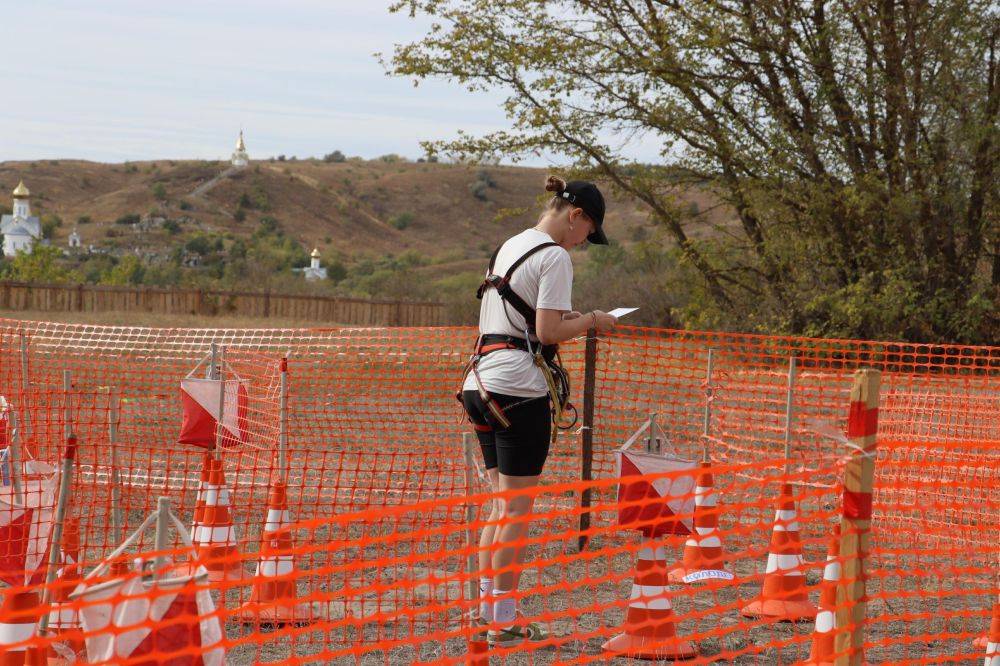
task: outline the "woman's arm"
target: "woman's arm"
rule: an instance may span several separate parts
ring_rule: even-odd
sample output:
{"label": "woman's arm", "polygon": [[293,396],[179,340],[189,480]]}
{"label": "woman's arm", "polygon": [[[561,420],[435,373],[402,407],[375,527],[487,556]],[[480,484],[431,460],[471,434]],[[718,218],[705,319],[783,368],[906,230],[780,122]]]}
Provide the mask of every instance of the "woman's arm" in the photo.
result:
{"label": "woman's arm", "polygon": [[597,310],[572,318],[563,318],[563,311],[541,308],[536,311],[536,333],[542,344],[547,345],[560,343],[583,334],[590,328],[595,328],[600,332],[611,331],[618,320],[613,316]]}

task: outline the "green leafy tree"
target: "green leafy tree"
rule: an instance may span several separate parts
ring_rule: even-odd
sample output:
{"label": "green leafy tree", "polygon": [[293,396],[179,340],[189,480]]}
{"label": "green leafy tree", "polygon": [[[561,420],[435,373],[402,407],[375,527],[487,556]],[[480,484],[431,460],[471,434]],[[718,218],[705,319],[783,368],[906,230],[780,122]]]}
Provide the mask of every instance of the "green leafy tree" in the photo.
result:
{"label": "green leafy tree", "polygon": [[56,229],[62,226],[62,221],[61,217],[55,214],[43,214],[40,221],[42,237],[48,239],[52,239]]}
{"label": "green leafy tree", "polygon": [[79,276],[64,263],[61,249],[51,246],[36,245],[30,253],[20,252],[3,265],[3,277],[9,280],[25,282],[50,283],[63,283],[78,280]]}
{"label": "green leafy tree", "polygon": [[165,201],[167,198],[167,192],[165,187],[163,183],[155,183],[151,189],[153,195],[157,200],[161,201]]}
{"label": "green leafy tree", "polygon": [[121,286],[142,284],[145,272],[145,268],[141,260],[134,255],[129,254],[124,256],[100,278],[100,283],[107,285],[112,285]]}
{"label": "green leafy tree", "polygon": [[[404,0],[391,7],[427,19],[432,28],[421,40],[399,46],[384,62],[392,73],[417,79],[444,78],[473,91],[502,90],[511,128],[484,136],[460,135],[451,142],[425,144],[430,153],[446,151],[475,159],[545,153],[565,156],[581,174],[597,177],[643,203],[652,218],[665,229],[703,288],[681,310],[695,315],[687,323],[710,320],[725,326],[830,336],[995,341],[1000,307],[1000,215],[997,204],[1000,8],[993,0],[944,0],[934,3],[734,1],[677,2],[512,0]],[[716,194],[732,211],[733,224],[705,233],[691,233],[691,213],[676,196],[677,187],[695,185]],[[661,147],[662,164],[637,164],[625,157],[631,136]]]}

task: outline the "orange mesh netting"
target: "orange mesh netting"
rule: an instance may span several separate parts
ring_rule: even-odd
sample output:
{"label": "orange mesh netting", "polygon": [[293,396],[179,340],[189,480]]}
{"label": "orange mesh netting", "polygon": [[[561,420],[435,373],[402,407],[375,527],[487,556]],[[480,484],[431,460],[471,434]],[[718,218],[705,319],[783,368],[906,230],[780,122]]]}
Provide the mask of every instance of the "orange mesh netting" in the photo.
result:
{"label": "orange mesh netting", "polygon": [[[605,339],[565,343],[561,356],[574,381],[572,401],[582,418],[555,441],[534,501],[517,595],[520,612],[547,628],[547,639],[488,648],[474,614],[479,577],[477,536],[498,496],[489,492],[477,447],[462,443],[471,432],[454,397],[475,332],[465,328],[195,330],[89,326],[0,320],[0,450],[1,663],[37,663],[42,651],[67,663],[564,663],[625,663],[627,656],[706,663],[829,663],[863,657],[869,663],[981,663],[1000,641],[997,611],[1000,520],[1000,348],[901,344],[623,328]],[[63,521],[59,522],[61,468],[67,471]]]}

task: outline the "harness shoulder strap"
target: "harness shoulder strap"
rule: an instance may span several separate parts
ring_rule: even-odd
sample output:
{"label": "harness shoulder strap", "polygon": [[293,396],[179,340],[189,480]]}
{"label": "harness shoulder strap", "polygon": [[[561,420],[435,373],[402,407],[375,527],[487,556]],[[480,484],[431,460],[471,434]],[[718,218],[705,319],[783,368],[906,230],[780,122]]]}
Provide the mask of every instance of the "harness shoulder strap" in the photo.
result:
{"label": "harness shoulder strap", "polygon": [[535,309],[517,294],[510,285],[510,281],[515,271],[529,258],[540,250],[550,247],[559,246],[556,242],[550,241],[533,247],[512,263],[502,278],[493,273],[496,258],[502,246],[495,251],[491,259],[487,276],[477,291],[477,297],[481,299],[486,289],[495,288],[503,301],[510,304],[525,320],[530,332],[534,332],[536,317]]}

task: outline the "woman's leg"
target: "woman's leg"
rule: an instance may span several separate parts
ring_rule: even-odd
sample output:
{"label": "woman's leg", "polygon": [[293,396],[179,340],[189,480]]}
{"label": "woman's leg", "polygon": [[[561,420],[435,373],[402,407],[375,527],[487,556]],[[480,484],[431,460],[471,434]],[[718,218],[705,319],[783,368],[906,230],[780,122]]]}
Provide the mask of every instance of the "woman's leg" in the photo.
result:
{"label": "woman's leg", "polygon": [[[501,518],[501,523],[495,533],[493,545],[492,566],[494,573],[494,590],[511,591],[517,589],[521,573],[521,567],[510,567],[522,561],[521,556],[524,547],[516,544],[527,536],[529,525],[527,517],[531,514],[535,493],[526,493],[507,498],[503,503]],[[538,484],[539,476],[511,476],[499,473],[499,491],[514,491],[534,488]]]}

